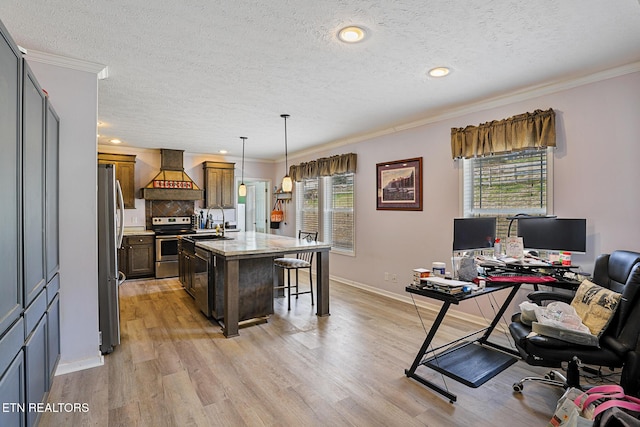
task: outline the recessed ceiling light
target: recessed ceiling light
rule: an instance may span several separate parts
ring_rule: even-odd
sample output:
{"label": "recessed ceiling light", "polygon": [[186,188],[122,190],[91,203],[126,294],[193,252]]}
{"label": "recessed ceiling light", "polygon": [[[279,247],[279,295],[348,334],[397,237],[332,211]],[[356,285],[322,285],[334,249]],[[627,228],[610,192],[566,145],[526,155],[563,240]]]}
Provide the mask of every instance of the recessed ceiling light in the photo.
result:
{"label": "recessed ceiling light", "polygon": [[432,69],[428,72],[431,77],[443,77],[449,74],[450,70],[449,68],[445,67],[437,67]]}
{"label": "recessed ceiling light", "polygon": [[114,144],[118,144],[122,143],[122,141],[118,139],[111,139],[110,142]]}
{"label": "recessed ceiling light", "polygon": [[348,43],[355,43],[363,40],[365,36],[365,32],[363,28],[355,26],[350,26],[344,28],[339,31],[338,36],[341,41]]}
{"label": "recessed ceiling light", "polygon": [[220,152],[218,153],[224,154],[228,153],[228,151],[224,149],[222,149],[218,151]]}

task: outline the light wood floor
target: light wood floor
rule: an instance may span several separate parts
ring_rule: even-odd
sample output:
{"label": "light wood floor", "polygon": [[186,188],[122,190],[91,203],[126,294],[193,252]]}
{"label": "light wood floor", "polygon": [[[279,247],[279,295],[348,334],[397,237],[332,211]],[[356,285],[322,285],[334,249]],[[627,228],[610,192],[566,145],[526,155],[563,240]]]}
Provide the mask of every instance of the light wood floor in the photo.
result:
{"label": "light wood floor", "polygon": [[[446,386],[459,397],[455,404],[404,375],[404,369],[409,368],[425,336],[414,306],[369,293],[352,287],[331,282],[331,316],[320,318],[316,317],[306,294],[293,303],[289,313],[284,298],[275,299],[275,312],[267,323],[240,328],[240,337],[225,339],[218,325],[209,321],[196,309],[193,301],[175,279],[126,281],[121,287],[121,318],[122,344],[106,357],[104,366],[55,377],[48,401],[56,403],[88,403],[89,411],[85,413],[44,413],[40,426],[351,426],[542,426],[549,420],[562,390],[544,385],[528,384],[522,394],[513,394],[511,385],[521,377],[545,372],[543,368],[532,368],[520,361],[478,388],[471,388],[447,378]],[[458,336],[467,328],[461,322],[446,318],[437,339],[442,342]],[[442,384],[442,377],[421,366],[418,372]],[[434,315],[425,309],[419,309],[428,329]]]}

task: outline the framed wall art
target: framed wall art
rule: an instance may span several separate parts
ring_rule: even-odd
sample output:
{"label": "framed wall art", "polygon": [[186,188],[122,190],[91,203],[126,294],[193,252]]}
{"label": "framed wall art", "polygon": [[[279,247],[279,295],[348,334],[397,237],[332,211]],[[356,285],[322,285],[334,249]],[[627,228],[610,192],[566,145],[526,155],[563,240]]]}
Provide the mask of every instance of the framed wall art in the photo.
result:
{"label": "framed wall art", "polygon": [[423,209],[422,204],[422,157],[416,158],[379,163],[376,165],[377,175],[377,210],[413,210],[420,211]]}

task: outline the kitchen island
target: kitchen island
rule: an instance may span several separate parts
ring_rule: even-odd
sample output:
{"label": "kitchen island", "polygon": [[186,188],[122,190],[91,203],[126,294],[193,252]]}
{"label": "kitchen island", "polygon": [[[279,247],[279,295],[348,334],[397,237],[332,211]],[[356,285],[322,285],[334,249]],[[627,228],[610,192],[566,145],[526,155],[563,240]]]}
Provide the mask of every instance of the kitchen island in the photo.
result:
{"label": "kitchen island", "polygon": [[[284,256],[293,256],[297,253],[311,251],[316,252],[317,316],[329,316],[329,252],[332,245],[321,242],[311,242],[290,237],[254,232],[240,232],[233,234],[232,239],[205,240],[196,240],[196,248],[209,252],[215,259],[215,273],[215,281],[223,281],[223,295],[221,296],[223,308],[223,332],[226,337],[239,336],[239,321],[250,315],[258,316],[258,312],[241,315],[245,305],[253,304],[253,301],[241,300],[240,296],[242,289],[253,287],[256,282],[267,283],[269,287],[261,286],[260,293],[267,292],[271,302],[270,311],[259,315],[273,314],[273,286],[278,286],[284,281],[281,269],[276,269],[273,263],[273,259]],[[269,311],[268,308],[262,307],[260,311]]]}

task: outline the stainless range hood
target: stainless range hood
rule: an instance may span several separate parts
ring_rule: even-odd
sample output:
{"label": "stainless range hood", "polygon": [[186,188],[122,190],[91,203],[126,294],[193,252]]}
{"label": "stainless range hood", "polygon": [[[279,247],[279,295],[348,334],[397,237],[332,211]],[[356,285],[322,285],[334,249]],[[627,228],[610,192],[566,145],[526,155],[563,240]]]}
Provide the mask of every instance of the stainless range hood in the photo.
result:
{"label": "stainless range hood", "polygon": [[143,198],[147,200],[199,200],[204,198],[203,192],[184,171],[183,162],[183,156],[184,150],[179,150],[161,149],[161,170],[146,187],[142,189]]}

